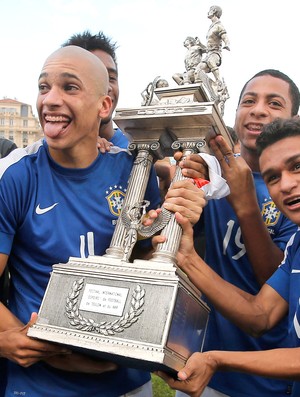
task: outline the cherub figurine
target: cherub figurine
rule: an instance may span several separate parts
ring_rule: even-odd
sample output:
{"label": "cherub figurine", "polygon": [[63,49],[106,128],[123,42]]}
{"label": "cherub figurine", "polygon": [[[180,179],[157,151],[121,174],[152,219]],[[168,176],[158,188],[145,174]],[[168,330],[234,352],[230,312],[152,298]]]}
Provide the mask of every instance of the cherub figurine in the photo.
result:
{"label": "cherub figurine", "polygon": [[197,37],[188,36],[184,41],[183,45],[187,48],[187,51],[184,62],[186,71],[183,73],[177,73],[172,76],[175,81],[178,85],[191,84],[195,82],[195,72],[202,59],[202,53],[206,52],[206,48],[200,41]]}

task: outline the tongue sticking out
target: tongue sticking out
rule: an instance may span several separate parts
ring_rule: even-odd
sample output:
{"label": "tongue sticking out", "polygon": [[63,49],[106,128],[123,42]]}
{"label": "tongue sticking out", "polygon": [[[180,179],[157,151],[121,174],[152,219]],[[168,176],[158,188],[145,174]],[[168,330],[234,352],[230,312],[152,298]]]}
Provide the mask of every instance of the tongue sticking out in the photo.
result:
{"label": "tongue sticking out", "polygon": [[46,122],[44,126],[44,134],[49,137],[52,138],[58,137],[61,133],[63,133],[68,124],[68,122]]}

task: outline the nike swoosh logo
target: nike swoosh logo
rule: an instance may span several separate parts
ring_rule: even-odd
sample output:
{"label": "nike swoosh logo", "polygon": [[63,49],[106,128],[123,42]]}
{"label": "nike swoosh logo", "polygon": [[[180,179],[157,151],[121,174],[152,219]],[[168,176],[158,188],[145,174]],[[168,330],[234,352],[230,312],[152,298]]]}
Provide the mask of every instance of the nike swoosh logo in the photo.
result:
{"label": "nike swoosh logo", "polygon": [[37,205],[36,210],[35,209],[36,214],[40,215],[45,213],[53,209],[58,203],[54,203],[54,204],[48,207],[42,208],[40,208],[40,204]]}

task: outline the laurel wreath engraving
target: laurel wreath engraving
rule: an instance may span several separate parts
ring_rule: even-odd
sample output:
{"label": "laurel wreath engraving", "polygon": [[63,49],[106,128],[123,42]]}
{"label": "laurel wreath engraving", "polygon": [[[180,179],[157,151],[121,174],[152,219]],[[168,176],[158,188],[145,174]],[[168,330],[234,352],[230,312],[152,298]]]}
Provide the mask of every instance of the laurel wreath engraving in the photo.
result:
{"label": "laurel wreath engraving", "polygon": [[72,289],[67,298],[65,307],[66,315],[69,319],[69,323],[77,329],[90,332],[96,332],[102,335],[113,335],[122,332],[136,322],[143,311],[142,307],[144,304],[145,290],[138,285],[135,287],[132,297],[130,310],[117,320],[110,322],[105,321],[98,323],[91,319],[84,318],[79,312],[78,299],[80,292],[84,285],[84,279],[82,278],[73,282]]}

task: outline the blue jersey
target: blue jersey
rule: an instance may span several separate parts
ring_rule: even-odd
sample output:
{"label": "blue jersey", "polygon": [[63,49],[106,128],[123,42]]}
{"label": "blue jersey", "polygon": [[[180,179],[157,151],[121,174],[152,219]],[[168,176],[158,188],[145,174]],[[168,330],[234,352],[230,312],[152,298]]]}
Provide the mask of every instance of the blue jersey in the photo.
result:
{"label": "blue jersey", "polygon": [[[300,271],[300,231],[299,231],[292,236],[287,246],[284,259],[280,267],[271,277],[267,282],[279,294],[289,303],[289,333],[292,343],[292,347],[300,347]],[[294,382],[292,396],[296,397],[300,396],[300,381]]]}
{"label": "blue jersey", "polygon": [[[109,153],[99,154],[95,161],[86,169],[71,169],[62,167],[51,159],[46,142],[41,142],[33,147],[30,154],[19,151],[21,159],[17,159],[17,151],[14,157],[3,159],[1,164],[3,173],[0,185],[0,252],[9,255],[8,264],[11,276],[11,293],[9,302],[11,311],[23,322],[27,323],[31,313],[38,310],[45,291],[53,264],[68,262],[70,256],[86,258],[90,255],[103,255],[108,247],[120,212],[133,162],[133,156],[126,150],[114,147]],[[27,369],[9,362],[8,378],[6,396],[24,395],[32,397],[51,396],[78,396],[117,397],[146,383],[151,378],[147,372],[124,368],[98,376],[66,372],[56,370],[42,363],[37,363]],[[152,171],[145,197],[151,202],[151,208],[156,208],[159,204],[159,193],[155,172]],[[13,163],[6,168],[8,162]]]}
{"label": "blue jersey", "polygon": [[114,134],[110,140],[110,142],[112,142],[114,146],[117,146],[121,148],[127,148],[129,143],[129,141],[126,135],[125,135],[119,128],[114,131]]}
{"label": "blue jersey", "polygon": [[[245,250],[237,217],[228,200],[224,198],[219,200],[210,200],[204,210],[206,246],[206,261],[223,279],[252,294],[257,294],[260,288]],[[212,308],[207,331],[204,350],[252,351],[269,349],[289,346],[287,335],[287,319],[285,319],[271,331],[259,338],[253,338],[242,331],[219,313]],[[232,397],[250,397],[283,396],[290,386],[289,382],[232,372],[218,372],[212,379],[209,386]],[[273,240],[277,246],[284,250],[287,242],[297,227],[281,214],[274,204],[260,174],[253,172],[258,201],[264,221]]]}

